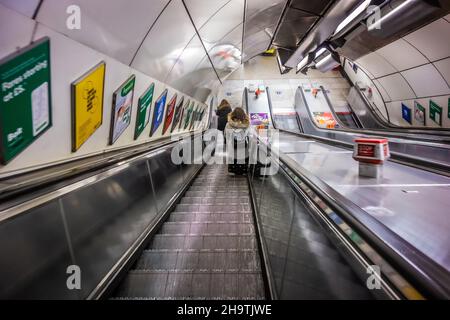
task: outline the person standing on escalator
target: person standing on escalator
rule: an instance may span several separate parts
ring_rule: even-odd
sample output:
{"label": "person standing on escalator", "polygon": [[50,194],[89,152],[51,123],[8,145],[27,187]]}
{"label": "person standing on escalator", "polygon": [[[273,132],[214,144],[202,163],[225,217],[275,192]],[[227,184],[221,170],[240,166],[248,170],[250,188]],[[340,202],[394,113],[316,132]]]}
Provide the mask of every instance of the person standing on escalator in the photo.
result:
{"label": "person standing on escalator", "polygon": [[227,146],[228,168],[229,175],[230,174],[242,175],[247,173],[249,162],[249,145],[252,132],[250,128],[250,121],[249,117],[243,109],[237,106],[228,116],[228,122],[225,129],[225,133],[226,141],[230,141],[225,145]]}
{"label": "person standing on escalator", "polygon": [[232,111],[232,109],[229,103],[226,99],[223,99],[220,104],[216,112],[216,114],[218,117],[218,122],[217,129],[222,132],[223,135],[227,124],[228,120],[228,116]]}

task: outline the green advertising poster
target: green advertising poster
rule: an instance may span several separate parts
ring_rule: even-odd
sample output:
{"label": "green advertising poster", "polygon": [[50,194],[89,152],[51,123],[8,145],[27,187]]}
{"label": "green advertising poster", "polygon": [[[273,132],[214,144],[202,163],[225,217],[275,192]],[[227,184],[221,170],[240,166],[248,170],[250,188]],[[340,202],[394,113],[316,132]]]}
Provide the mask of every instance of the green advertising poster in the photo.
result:
{"label": "green advertising poster", "polygon": [[450,97],[448,100],[448,117],[450,120]]}
{"label": "green advertising poster", "polygon": [[191,118],[194,108],[194,101],[193,103],[192,101],[190,106],[186,111],[186,116],[184,126],[185,131],[188,127],[190,123]]}
{"label": "green advertising poster", "polygon": [[434,101],[430,100],[429,113],[430,119],[434,121],[436,123],[441,126],[442,124],[442,108],[437,104]]}
{"label": "green advertising poster", "polygon": [[150,116],[150,108],[152,103],[154,91],[154,82],[150,86],[138,100],[138,111],[136,121],[135,134],[134,139],[136,140],[143,131],[149,122]]}
{"label": "green advertising poster", "polygon": [[51,87],[50,56],[50,38],[45,37],[22,49],[6,57],[0,61],[1,98],[0,103],[0,134],[1,138],[0,149],[0,163],[5,164],[31,144],[52,125],[51,112]]}

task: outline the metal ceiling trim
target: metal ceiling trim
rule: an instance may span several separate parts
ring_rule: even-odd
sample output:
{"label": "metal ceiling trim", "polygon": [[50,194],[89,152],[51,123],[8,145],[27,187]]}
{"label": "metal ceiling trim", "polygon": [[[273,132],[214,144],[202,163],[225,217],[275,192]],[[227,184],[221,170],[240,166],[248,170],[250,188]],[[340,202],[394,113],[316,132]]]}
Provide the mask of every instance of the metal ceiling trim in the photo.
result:
{"label": "metal ceiling trim", "polygon": [[267,48],[267,50],[269,50],[273,44],[274,41],[279,31],[281,25],[284,20],[285,17],[292,0],[286,0],[285,5],[282,11],[278,20],[277,25],[274,32],[270,42]]}
{"label": "metal ceiling trim", "polygon": [[215,73],[217,78],[221,84],[223,84],[218,73],[206,48],[200,35],[199,31],[196,26],[191,15],[185,2],[185,0],[182,0],[182,3],[185,9],[198,37],[201,43],[206,55],[208,58],[213,69]]}

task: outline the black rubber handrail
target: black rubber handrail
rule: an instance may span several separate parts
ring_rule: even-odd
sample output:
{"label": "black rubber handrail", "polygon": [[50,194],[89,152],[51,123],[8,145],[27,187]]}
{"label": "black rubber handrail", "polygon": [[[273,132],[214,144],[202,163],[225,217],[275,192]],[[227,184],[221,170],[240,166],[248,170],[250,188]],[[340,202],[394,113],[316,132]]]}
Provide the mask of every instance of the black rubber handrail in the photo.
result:
{"label": "black rubber handrail", "polygon": [[[432,137],[425,137],[417,136],[419,133],[407,128],[398,127],[398,130],[394,130],[393,128],[379,129],[366,128],[360,129],[352,128],[344,127],[346,128],[328,129],[320,128],[324,130],[329,130],[359,134],[366,135],[381,135],[394,138],[414,141],[418,143],[424,142],[439,143],[446,144],[446,145],[450,144],[450,135],[436,133],[426,132],[421,132],[421,133]],[[334,117],[335,115],[331,102],[325,89],[321,86],[322,93],[323,93],[329,107]],[[402,135],[403,134],[409,134],[407,135]]]}
{"label": "black rubber handrail", "polygon": [[362,94],[361,89],[356,83],[354,86],[358,95],[364,103],[367,109],[374,117],[375,121],[380,125],[385,128],[383,130],[395,132],[400,132],[404,131],[408,133],[416,134],[433,135],[439,136],[440,135],[447,137],[450,136],[450,129],[442,128],[420,127],[413,127],[415,126],[408,127],[404,127],[393,124],[382,119],[374,109],[372,105],[368,102],[366,97]]}
{"label": "black rubber handrail", "polygon": [[[72,180],[79,176],[85,178],[87,174],[96,172],[103,169],[107,168],[116,163],[130,159],[157,149],[177,143],[169,137],[119,150],[114,150],[107,153],[99,154],[71,161],[42,168],[11,176],[0,180],[4,185],[0,187],[0,200],[4,202],[18,196],[62,182],[70,179]],[[204,131],[195,133],[191,132],[187,134],[182,134],[178,136],[179,140],[190,136],[193,137],[198,135],[202,135]]]}

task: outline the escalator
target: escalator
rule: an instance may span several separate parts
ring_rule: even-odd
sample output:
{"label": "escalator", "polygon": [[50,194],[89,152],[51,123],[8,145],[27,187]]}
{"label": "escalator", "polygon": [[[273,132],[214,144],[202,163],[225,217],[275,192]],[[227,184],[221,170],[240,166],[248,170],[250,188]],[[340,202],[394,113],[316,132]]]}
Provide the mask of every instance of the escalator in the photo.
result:
{"label": "escalator", "polygon": [[358,125],[353,113],[351,112],[335,112],[336,115],[338,119],[338,121],[342,123],[344,127],[349,128],[359,128],[359,125]]}
{"label": "escalator", "polygon": [[260,259],[250,201],[247,180],[244,176],[228,177],[226,165],[211,165],[203,169],[169,217],[159,230],[118,289],[114,294],[114,298],[131,299],[241,299],[259,300],[265,298],[265,293]]}
{"label": "escalator", "polygon": [[[233,299],[258,300],[267,298],[265,289],[261,258],[253,215],[247,178],[243,176],[227,176],[227,165],[209,165],[202,170],[173,211],[114,293],[113,299]],[[305,203],[297,197],[282,176],[274,176],[264,185],[263,179],[254,179],[258,203],[264,197],[264,203],[259,206],[262,232],[268,249],[268,260],[274,276],[276,294],[279,299],[373,299],[374,297],[344,259],[335,245],[330,241],[325,232],[312,217]],[[285,208],[289,197],[291,203]]]}
{"label": "escalator", "polygon": [[[190,151],[185,145],[191,142],[200,146],[200,152],[208,148],[200,134],[191,136],[182,141],[171,142],[150,151],[116,162],[109,160],[108,165],[63,182],[46,186],[31,198],[27,191],[16,193],[0,209],[0,254],[7,258],[0,266],[0,298],[9,299],[228,299],[394,299],[423,297],[403,293],[417,292],[409,285],[411,281],[429,297],[442,296],[441,291],[435,289],[435,277],[420,263],[415,264],[419,255],[406,259],[399,255],[411,252],[400,245],[394,249],[386,245],[392,243],[384,235],[382,241],[346,216],[350,212],[335,194],[331,200],[315,191],[304,189],[308,180],[291,170],[282,158],[273,162],[280,170],[270,175],[261,168],[252,167],[248,176],[228,176],[226,164],[205,165],[186,161],[175,163],[172,156]],[[366,286],[367,266],[372,264],[371,257],[381,264],[385,256],[394,263],[395,269],[384,266],[380,289],[372,290]],[[67,266],[74,265],[82,269],[81,290],[70,290],[67,286]],[[353,230],[349,237],[333,223],[338,218],[347,221],[347,230]],[[337,202],[341,211],[331,209]],[[367,248],[377,250],[368,253]]]}
{"label": "escalator", "polygon": [[389,139],[389,143],[392,159],[402,163],[418,167],[422,169],[435,172],[446,175],[450,172],[450,139],[447,137],[428,135],[419,135],[415,133],[386,131],[378,131],[367,129],[345,129],[337,128],[331,129],[319,126],[317,118],[314,113],[315,109],[331,110],[329,106],[329,100],[327,96],[326,90],[320,90],[315,99],[311,93],[305,91],[302,87],[298,87],[295,97],[295,109],[299,116],[303,133],[311,137],[334,143],[347,148],[353,148],[353,142],[356,137],[365,136],[385,137]]}

